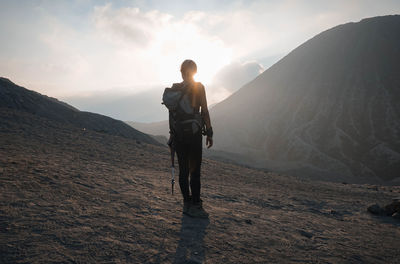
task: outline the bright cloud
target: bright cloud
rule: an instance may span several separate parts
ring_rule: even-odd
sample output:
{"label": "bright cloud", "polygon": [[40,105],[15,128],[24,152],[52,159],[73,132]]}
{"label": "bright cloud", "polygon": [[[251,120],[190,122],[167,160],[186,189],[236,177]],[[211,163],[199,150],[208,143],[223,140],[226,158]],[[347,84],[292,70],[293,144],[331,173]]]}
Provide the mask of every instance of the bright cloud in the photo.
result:
{"label": "bright cloud", "polygon": [[185,59],[190,58],[195,60],[199,67],[198,78],[203,79],[207,82],[212,78],[213,74],[217,70],[231,61],[231,49],[226,45],[217,37],[208,35],[201,27],[193,22],[198,14],[190,12],[180,19],[175,19],[170,15],[154,10],[146,12],[142,12],[137,8],[125,8],[115,9],[109,4],[105,6],[95,8],[93,16],[98,34],[114,45],[116,50],[115,53],[117,61],[132,61],[136,65],[130,65],[130,70],[137,68],[144,69],[141,63],[145,63],[145,68],[151,75],[146,78],[146,74],[142,74],[145,83],[168,83],[179,80],[179,65]]}
{"label": "bright cloud", "polygon": [[115,41],[122,45],[126,44],[127,48],[133,44],[133,46],[145,47],[153,41],[156,33],[156,29],[163,28],[167,26],[172,17],[168,14],[164,14],[156,10],[148,12],[141,12],[139,8],[130,7],[122,8],[117,10],[113,9],[111,4],[107,4],[107,5],[94,8],[93,19],[96,29],[111,41]]}
{"label": "bright cloud", "polygon": [[259,63],[254,61],[242,63],[235,61],[221,68],[214,76],[208,90],[208,100],[210,104],[214,104],[226,98],[244,85],[252,80],[264,71],[264,67]]}

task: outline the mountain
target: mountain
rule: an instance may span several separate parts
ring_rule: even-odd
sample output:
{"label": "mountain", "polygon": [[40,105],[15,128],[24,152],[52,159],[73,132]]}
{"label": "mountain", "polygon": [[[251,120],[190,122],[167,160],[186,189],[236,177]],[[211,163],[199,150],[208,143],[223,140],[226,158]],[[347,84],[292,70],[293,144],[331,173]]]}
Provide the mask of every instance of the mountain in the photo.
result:
{"label": "mountain", "polygon": [[158,142],[148,135],[138,131],[121,121],[113,119],[109,117],[93,113],[81,111],[63,102],[57,100],[57,99],[45,96],[17,85],[5,78],[0,78],[0,108],[4,108],[11,109],[15,111],[21,111],[64,124],[75,126],[81,128],[114,135],[122,136],[127,138],[139,140],[146,143],[159,144]]}
{"label": "mountain", "polygon": [[354,182],[384,182],[392,180],[400,176],[400,15],[364,19],[360,22],[340,25],[319,34],[298,47],[255,79],[228,98],[214,107],[211,115],[215,134],[215,148],[225,151],[243,154],[253,159],[252,165],[315,179]]}
{"label": "mountain", "polygon": [[155,87],[151,86],[146,88],[148,90],[134,94],[127,92],[130,90],[134,91],[136,87],[128,88],[124,88],[127,90],[98,92],[83,96],[74,96],[61,98],[66,102],[71,104],[83,110],[98,113],[115,118],[119,120],[126,120],[145,121],[147,122],[157,120],[161,120],[167,116],[168,114],[166,107],[161,104],[161,98],[164,87]]}

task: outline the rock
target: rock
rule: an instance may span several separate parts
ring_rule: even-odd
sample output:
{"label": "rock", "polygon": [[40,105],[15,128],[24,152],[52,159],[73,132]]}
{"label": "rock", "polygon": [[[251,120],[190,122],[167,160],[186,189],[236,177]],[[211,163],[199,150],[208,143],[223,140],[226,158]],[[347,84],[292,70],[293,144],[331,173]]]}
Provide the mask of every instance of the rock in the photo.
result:
{"label": "rock", "polygon": [[302,230],[298,230],[300,234],[301,235],[308,238],[312,238],[313,236],[313,234],[309,232]]}
{"label": "rock", "polygon": [[370,186],[372,187],[367,187],[368,189],[376,191],[380,191],[379,190],[377,186]]}
{"label": "rock", "polygon": [[396,213],[400,213],[400,200],[396,200],[391,203],[387,205],[383,208],[376,204],[369,206],[367,210],[371,213],[377,215],[384,215],[391,216],[395,214]]}
{"label": "rock", "polygon": [[382,208],[377,204],[374,204],[372,205],[367,208],[367,211],[373,214],[378,215],[384,215],[385,213],[384,209]]}
{"label": "rock", "polygon": [[393,215],[395,213],[400,213],[400,200],[396,200],[398,201],[393,201],[392,203],[385,206],[384,210],[386,211],[387,215]]}
{"label": "rock", "polygon": [[396,219],[400,220],[400,212],[397,212],[393,214],[392,217]]}

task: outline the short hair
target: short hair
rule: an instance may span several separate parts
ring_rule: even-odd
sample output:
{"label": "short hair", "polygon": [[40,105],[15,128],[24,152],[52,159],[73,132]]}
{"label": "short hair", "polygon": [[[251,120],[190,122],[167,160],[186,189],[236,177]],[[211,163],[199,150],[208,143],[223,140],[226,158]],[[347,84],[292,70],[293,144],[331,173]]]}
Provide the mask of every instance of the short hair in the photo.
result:
{"label": "short hair", "polygon": [[197,66],[195,62],[192,60],[188,59],[184,61],[183,62],[181,65],[181,69],[180,69],[182,73],[187,71],[191,71],[193,74],[197,72]]}

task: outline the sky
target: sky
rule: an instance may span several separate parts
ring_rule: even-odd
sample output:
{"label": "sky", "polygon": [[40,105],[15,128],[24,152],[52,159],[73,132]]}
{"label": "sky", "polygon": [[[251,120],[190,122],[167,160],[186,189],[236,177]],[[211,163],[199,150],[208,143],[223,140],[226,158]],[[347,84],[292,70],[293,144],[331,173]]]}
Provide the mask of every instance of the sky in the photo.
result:
{"label": "sky", "polygon": [[[22,86],[65,101],[83,110],[99,112],[120,119],[147,122],[166,119],[159,103],[163,89],[181,80],[179,68],[184,59],[192,59],[198,64],[198,72],[195,78],[205,84],[209,103],[214,104],[230,95],[299,45],[319,33],[339,24],[358,21],[367,17],[400,13],[400,0],[382,0],[378,1],[364,0],[324,1],[302,0],[263,0],[234,1],[218,0],[167,1],[163,0],[129,0],[114,1],[92,0],[56,0],[28,1],[0,0],[0,75]],[[155,113],[150,107],[158,107]]]}

